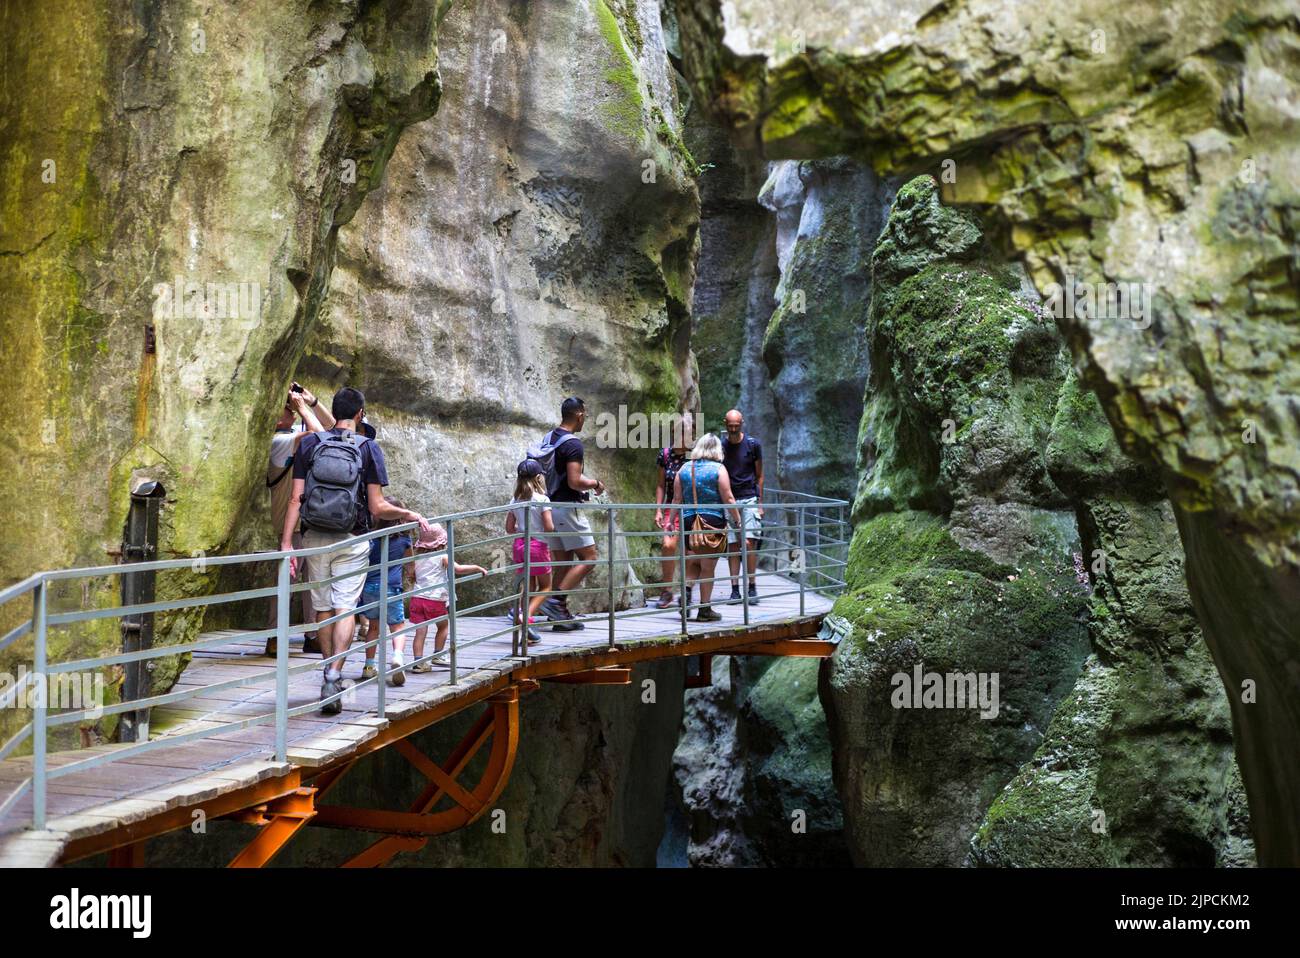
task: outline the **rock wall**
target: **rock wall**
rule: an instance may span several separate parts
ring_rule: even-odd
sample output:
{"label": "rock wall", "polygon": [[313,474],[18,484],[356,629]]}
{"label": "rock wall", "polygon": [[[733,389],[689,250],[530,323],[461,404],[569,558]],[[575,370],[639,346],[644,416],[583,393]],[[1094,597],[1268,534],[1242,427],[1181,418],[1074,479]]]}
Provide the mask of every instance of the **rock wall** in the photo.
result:
{"label": "rock wall", "polygon": [[[939,204],[934,181],[925,176],[902,188],[872,258],[873,288],[868,335],[873,364],[862,428],[864,447],[846,594],[835,607],[853,628],[823,671],[821,695],[830,726],[835,776],[854,862],[866,865],[956,865],[964,861],[970,837],[996,795],[1037,747],[1057,702],[1069,691],[1086,653],[1085,596],[1073,563],[1079,548],[1074,512],[1048,476],[1043,454],[1062,375],[1062,345],[1050,325],[1020,298],[1017,274],[991,258],[976,220]],[[922,702],[919,688],[902,692],[898,677],[919,674],[972,674],[999,689],[994,702],[989,684],[980,709],[972,699]]]}
{"label": "rock wall", "polygon": [[777,304],[764,333],[763,350],[779,420],[780,479],[782,487],[834,498],[851,498],[854,486],[858,428],[869,361],[866,339],[866,319],[871,295],[870,254],[883,225],[893,190],[868,168],[842,157],[824,161],[775,163],[758,201],[773,212],[777,226],[777,254],[782,277],[775,293]]}
{"label": "rock wall", "polygon": [[[21,402],[40,425],[19,435],[23,496],[36,504],[5,536],[0,573],[10,580],[48,566],[109,562],[120,538],[130,477],[147,474],[166,483],[161,554],[185,556],[272,547],[262,475],[270,427],[293,377],[325,399],[343,383],[360,386],[388,456],[393,493],[428,514],[506,502],[523,448],[557,420],[561,398],[581,394],[591,411],[588,471],[607,480],[613,500],[644,501],[653,495],[653,449],[596,439],[598,415],[669,413],[694,400],[689,318],[699,202],[656,2],[593,0],[540,4],[503,1],[478,3],[244,4],[236,11],[156,3],[4,15],[5,169],[1,239],[6,352]],[[661,683],[659,707],[641,706],[632,690],[550,690],[525,733],[510,818],[531,821],[495,847],[470,832],[429,853],[428,863],[479,859],[520,864],[651,864],[658,841],[669,760],[681,720],[679,664],[648,671]],[[232,317],[225,300],[197,313],[154,312],[156,283],[169,292],[173,280],[257,283],[259,312]],[[386,757],[339,794],[373,802],[410,777]],[[254,584],[190,573],[160,582],[160,599]],[[159,622],[158,644],[191,638],[202,618],[192,615]],[[104,627],[63,651],[82,654],[118,647],[117,629]],[[116,584],[108,579],[61,603],[113,602]],[[307,861],[342,848],[328,833],[295,853]],[[461,525],[460,539],[501,533],[498,521]],[[458,719],[423,736],[434,752],[459,728]],[[165,689],[185,662],[164,660],[154,684]],[[487,564],[506,560],[486,547],[468,555]],[[632,574],[619,604],[641,601]],[[152,323],[155,351],[142,355],[145,323]],[[57,102],[67,122],[50,124],[50,102]],[[52,181],[42,181],[44,156],[56,161]],[[232,612],[240,626],[261,609]]]}
{"label": "rock wall", "polygon": [[1188,598],[1174,518],[1153,472],[1121,454],[1094,395],[1084,392],[1072,372],[1061,389],[1046,458],[1053,480],[1077,502],[1085,561],[1093,588],[1089,622],[1091,653],[1074,688],[1056,713],[1037,752],[992,805],[972,844],[972,861],[985,865],[1197,867],[1253,865],[1254,852],[1244,811],[1245,795],[1233,755],[1229,708]]}
{"label": "rock wall", "polygon": [[805,5],[687,0],[678,9],[685,69],[710,112],[770,158],[810,158],[857,152],[883,174],[929,169],[942,177],[950,198],[991,208],[1001,246],[1018,255],[1041,293],[1053,285],[1084,293],[1128,283],[1142,307],[1061,309],[1057,318],[1089,388],[1095,391],[1122,447],[1157,469],[1175,507],[1194,606],[1233,709],[1236,743],[1263,864],[1300,863],[1300,770],[1291,758],[1300,750],[1299,639],[1293,625],[1300,613],[1300,458],[1300,368],[1291,331],[1297,316],[1296,233],[1300,153],[1295,148],[1296,45],[1300,29],[1289,3],[1063,4],[1046,9],[1003,0],[965,0],[944,4],[826,1]]}
{"label": "rock wall", "polygon": [[[380,179],[402,129],[435,113],[440,95],[435,2],[316,3],[257,0],[239,6],[152,2],[123,5],[82,2],[5,8],[0,36],[0,111],[5,117],[0,188],[0,336],[14,409],[3,438],[17,460],[0,481],[5,501],[26,504],[10,512],[0,550],[0,577],[11,582],[46,568],[112,563],[120,547],[132,477],[159,478],[167,490],[160,542],[161,557],[208,555],[225,549],[265,465],[265,435],[247,424],[273,421],[317,317],[333,268],[337,233]],[[121,646],[116,622],[60,632],[59,655],[94,655]],[[58,610],[115,603],[118,582],[107,576],[51,595]],[[158,599],[209,591],[209,577],[187,573],[160,577]],[[159,624],[157,643],[192,637],[200,616],[191,612]],[[159,660],[155,683],[168,686],[184,662]],[[0,659],[10,673],[30,652],[17,646]],[[0,715],[0,737],[19,713]]]}
{"label": "rock wall", "polygon": [[677,793],[674,800],[690,830],[685,851],[688,863],[697,867],[828,867],[849,864],[840,803],[831,775],[831,751],[825,717],[818,695],[818,661],[728,657],[713,660],[712,687],[686,690],[683,729],[673,761]]}
{"label": "rock wall", "polygon": [[[587,473],[605,479],[610,501],[653,501],[655,447],[635,448],[633,435],[601,441],[598,417],[675,412],[695,395],[689,316],[699,205],[655,4],[607,4],[601,0],[534,5],[504,0],[455,6],[443,26],[444,105],[438,116],[411,129],[394,152],[387,176],[340,239],[339,263],[329,289],[321,335],[310,343],[300,372],[326,391],[348,381],[363,388],[390,462],[391,491],[426,513],[446,513],[509,501],[516,466],[527,447],[558,421],[561,400],[576,393],[588,402]],[[499,520],[465,523],[460,541],[501,534]],[[466,553],[484,564],[509,562],[501,545]],[[605,570],[597,570],[587,585],[602,587]],[[644,553],[646,540],[629,540],[636,555]],[[605,608],[585,597],[575,607]]]}
{"label": "rock wall", "polygon": [[[1218,687],[1184,589],[1172,515],[1153,474],[1120,453],[1095,402],[1065,367],[1062,344],[1044,311],[1025,294],[1017,272],[999,264],[974,217],[940,205],[935,180],[921,176],[902,189],[874,254],[870,341],[874,363],[863,425],[863,458],[847,594],[836,606],[854,629],[822,674],[822,696],[830,722],[836,776],[855,862],[872,864],[1171,865],[1249,864],[1252,853],[1238,817],[1226,700]],[[928,705],[898,679],[913,672],[997,676],[1000,702],[987,711],[944,698]]]}

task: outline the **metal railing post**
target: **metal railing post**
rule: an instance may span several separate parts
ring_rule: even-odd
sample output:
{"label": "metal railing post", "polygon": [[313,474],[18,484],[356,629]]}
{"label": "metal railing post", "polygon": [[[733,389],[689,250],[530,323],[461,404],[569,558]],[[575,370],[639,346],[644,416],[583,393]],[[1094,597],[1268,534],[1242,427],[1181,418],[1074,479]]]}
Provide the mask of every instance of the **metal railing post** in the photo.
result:
{"label": "metal railing post", "polygon": [[742,592],[742,606],[743,624],[747,626],[750,624],[750,584],[748,566],[747,519],[745,506],[741,506],[739,510],[740,518],[739,531],[740,529]]}
{"label": "metal railing post", "polygon": [[530,595],[531,557],[531,517],[533,510],[530,502],[524,509],[523,534],[525,548],[523,561],[521,598],[517,610],[517,617],[522,624],[512,634],[512,649],[517,648],[512,654],[522,656],[526,654],[528,639]]}
{"label": "metal railing post", "polygon": [[689,588],[686,576],[686,532],[684,514],[684,504],[679,504],[677,508],[679,569],[681,578],[680,599],[681,617],[681,633],[684,637],[688,633],[689,602],[688,604]]}
{"label": "metal railing post", "polygon": [[288,679],[289,647],[289,624],[291,604],[291,559],[287,556],[280,560],[278,569],[276,603],[276,622],[277,638],[276,661],[276,695],[275,750],[276,762],[287,763]]}
{"label": "metal railing post", "polygon": [[799,557],[800,561],[799,576],[799,599],[801,616],[805,615],[805,599],[807,570],[808,566],[805,537],[805,527],[806,509],[804,504],[799,504],[798,509],[799,520],[798,527]]}
{"label": "metal railing post", "polygon": [[457,678],[456,581],[454,550],[454,520],[448,519],[446,525],[447,540],[446,545],[448,600],[447,607],[449,638],[449,646],[450,684],[456,684]]}
{"label": "metal railing post", "polygon": [[378,638],[376,651],[377,671],[377,714],[380,719],[385,718],[386,706],[388,626],[387,622],[389,553],[389,533],[385,532],[378,540],[381,550],[380,562],[379,601],[377,612],[379,619]]}
{"label": "metal railing post", "polygon": [[608,511],[608,554],[607,558],[608,578],[608,598],[609,602],[608,617],[608,644],[611,649],[616,648],[615,627],[615,593],[614,570],[615,530],[615,513],[613,505],[610,505]]}
{"label": "metal railing post", "polygon": [[47,695],[49,687],[45,674],[47,654],[46,644],[47,632],[47,583],[43,578],[37,585],[33,595],[34,668],[37,698],[33,726],[33,828],[44,831],[46,824],[47,798],[46,776],[47,768],[46,741]]}

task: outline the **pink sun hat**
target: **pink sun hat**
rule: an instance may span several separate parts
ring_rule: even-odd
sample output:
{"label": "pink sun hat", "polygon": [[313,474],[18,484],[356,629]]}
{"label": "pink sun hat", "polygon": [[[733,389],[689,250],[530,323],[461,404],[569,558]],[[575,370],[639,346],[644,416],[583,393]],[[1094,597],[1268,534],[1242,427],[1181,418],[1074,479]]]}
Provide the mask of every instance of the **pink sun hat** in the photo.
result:
{"label": "pink sun hat", "polygon": [[440,523],[433,523],[428,531],[420,531],[415,545],[422,549],[437,550],[446,547],[447,537],[445,528]]}

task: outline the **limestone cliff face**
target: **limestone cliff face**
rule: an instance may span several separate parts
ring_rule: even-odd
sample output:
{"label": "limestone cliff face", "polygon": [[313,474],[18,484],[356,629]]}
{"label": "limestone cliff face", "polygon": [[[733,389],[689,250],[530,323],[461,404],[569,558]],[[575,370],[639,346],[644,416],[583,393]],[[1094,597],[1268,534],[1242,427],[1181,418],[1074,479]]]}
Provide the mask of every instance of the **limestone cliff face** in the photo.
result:
{"label": "limestone cliff face", "polygon": [[775,214],[780,282],[775,293],[777,304],[766,327],[763,348],[780,425],[781,484],[787,488],[837,498],[851,498],[855,480],[856,440],[869,361],[866,339],[866,319],[870,301],[870,256],[886,215],[892,190],[868,168],[844,158],[812,162],[776,162],[758,200]]}
{"label": "limestone cliff face", "polygon": [[[171,4],[4,14],[5,179],[0,240],[6,359],[33,427],[16,441],[23,466],[7,474],[32,504],[5,533],[0,575],[12,579],[49,566],[106,563],[120,540],[130,476],[148,473],[167,484],[161,554],[190,556],[273,546],[262,476],[271,424],[293,377],[327,397],[344,382],[362,387],[389,458],[391,493],[429,514],[506,502],[523,449],[556,421],[562,397],[583,395],[590,409],[589,467],[621,502],[652,498],[654,450],[597,438],[599,414],[671,412],[692,401],[695,386],[688,328],[699,203],[656,3],[621,0],[500,3],[247,4],[190,14]],[[623,710],[622,698],[578,695],[526,726],[512,809],[536,820],[484,859],[516,863],[652,863],[671,753],[680,723],[681,670],[660,669],[659,709]],[[257,313],[232,315],[226,300],[191,304],[185,283],[257,283]],[[189,573],[160,583],[160,598],[257,583]],[[198,614],[159,622],[158,643],[189,638],[203,623]],[[115,627],[81,634],[81,653],[118,647]],[[50,123],[49,102],[29,95],[53,78],[63,123]],[[180,275],[179,313],[153,307]],[[105,580],[102,595],[59,596],[64,603],[114,600],[116,582]],[[497,520],[459,528],[460,539],[502,532]],[[171,682],[183,662],[166,663],[154,675],[160,689]],[[483,548],[468,557],[491,565],[505,556]],[[55,160],[53,179],[43,182],[43,156]],[[142,349],[151,322],[156,352]]]}
{"label": "limestone cliff face", "polygon": [[1000,242],[1017,253],[1041,294],[1052,284],[1083,291],[1129,282],[1147,302],[1142,309],[1062,309],[1058,321],[1088,387],[1096,392],[1123,448],[1156,467],[1173,503],[1184,548],[1192,600],[1233,709],[1237,748],[1264,864],[1300,862],[1300,832],[1293,811],[1300,797],[1300,697],[1295,666],[1300,608],[1300,459],[1300,366],[1295,349],[1297,184],[1295,48],[1300,27],[1286,2],[1063,4],[1048,11],[1007,0],[967,0],[943,4],[824,0],[808,5],[691,0],[678,5],[686,70],[711,112],[771,158],[809,158],[857,152],[882,173],[928,169],[943,176],[949,198],[988,206],[999,223]]}
{"label": "limestone cliff face", "polygon": [[[688,319],[699,206],[655,5],[576,2],[523,5],[504,1],[459,5],[448,15],[442,39],[445,100],[439,116],[412,128],[397,146],[386,178],[341,237],[339,259],[328,293],[322,334],[309,345],[302,372],[325,389],[349,381],[364,389],[389,460],[393,492],[427,513],[446,513],[509,501],[516,465],[527,447],[558,421],[560,401],[576,393],[588,403],[588,472],[605,480],[615,501],[653,501],[655,448],[632,448],[626,438],[602,439],[599,417],[674,412],[694,394]],[[461,538],[500,534],[500,522],[469,524]],[[485,563],[509,561],[499,548],[471,556]]]}
{"label": "limestone cliff face", "polygon": [[[50,567],[111,564],[120,545],[132,476],[161,478],[168,492],[159,554],[186,557],[223,551],[266,462],[265,433],[281,405],[303,345],[314,332],[333,265],[338,231],[380,179],[402,129],[435,113],[439,97],[436,2],[313,3],[259,2],[198,7],[169,3],[6,5],[0,39],[3,180],[0,184],[0,339],[13,409],[4,440],[16,460],[0,482],[8,510],[0,557],[0,577],[11,581]],[[88,655],[121,646],[116,622],[66,632],[66,651]],[[117,581],[108,577],[52,598],[60,609],[116,601]],[[163,576],[159,599],[210,590],[207,575]],[[197,612],[160,624],[157,642],[178,641],[198,628]],[[160,660],[154,679],[165,687],[179,665]]]}

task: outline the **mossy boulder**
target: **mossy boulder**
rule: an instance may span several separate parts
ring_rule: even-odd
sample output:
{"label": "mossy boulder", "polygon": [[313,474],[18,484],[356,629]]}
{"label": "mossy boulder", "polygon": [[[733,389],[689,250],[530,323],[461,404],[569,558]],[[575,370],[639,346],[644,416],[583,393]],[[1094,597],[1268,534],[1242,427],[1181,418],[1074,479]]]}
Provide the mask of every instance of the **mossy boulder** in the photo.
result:
{"label": "mossy boulder", "polygon": [[[956,544],[939,515],[906,511],[876,515],[856,526],[850,558],[848,589],[833,610],[853,627],[822,676],[822,698],[831,728],[836,780],[843,801],[850,848],[858,865],[960,865],[970,837],[992,800],[1039,744],[1056,702],[1071,688],[1088,646],[1083,617],[1086,597],[1074,576],[1069,551],[1047,547],[1013,567]],[[992,675],[998,682],[998,710],[987,718],[976,708],[897,708],[898,675],[910,679],[918,666],[923,673]]]}
{"label": "mossy boulder", "polygon": [[[1019,297],[1018,277],[991,257],[978,220],[940,204],[935,180],[925,176],[902,186],[874,252],[870,334],[872,369],[862,427],[861,476],[845,594],[834,609],[852,628],[822,675],[822,698],[829,719],[839,788],[854,860],[861,864],[961,864],[971,835],[997,794],[1038,747],[1056,704],[1069,690],[1087,653],[1086,588],[1077,574],[1078,535],[1073,512],[1048,475],[1043,453],[1063,372],[1062,345],[1049,325]],[[973,677],[999,689],[998,708],[981,710],[944,700],[942,708],[909,708],[910,696],[895,696],[919,672]]]}

